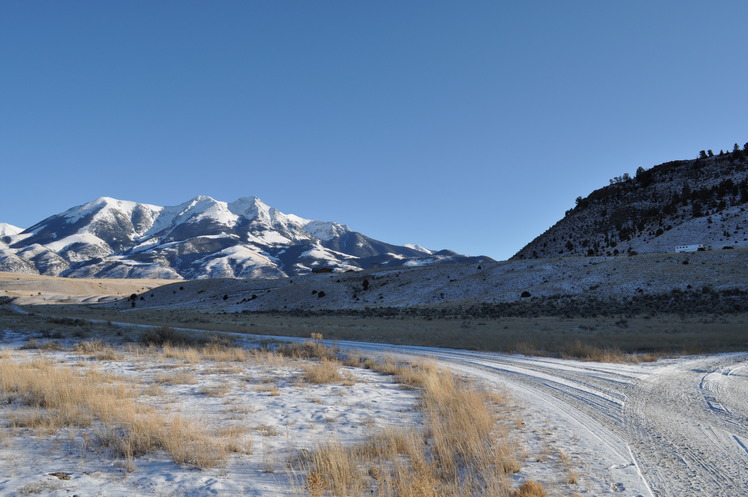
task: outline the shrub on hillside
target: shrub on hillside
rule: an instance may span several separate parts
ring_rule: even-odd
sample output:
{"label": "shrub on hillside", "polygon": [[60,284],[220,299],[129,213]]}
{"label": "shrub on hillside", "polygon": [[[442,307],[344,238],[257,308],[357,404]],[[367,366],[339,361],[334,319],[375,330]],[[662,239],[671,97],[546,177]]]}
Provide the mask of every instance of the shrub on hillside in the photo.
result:
{"label": "shrub on hillside", "polygon": [[146,345],[161,346],[168,345],[181,347],[192,346],[198,346],[203,345],[209,341],[202,337],[198,337],[191,333],[164,326],[156,328],[152,328],[145,331],[141,337],[141,342]]}

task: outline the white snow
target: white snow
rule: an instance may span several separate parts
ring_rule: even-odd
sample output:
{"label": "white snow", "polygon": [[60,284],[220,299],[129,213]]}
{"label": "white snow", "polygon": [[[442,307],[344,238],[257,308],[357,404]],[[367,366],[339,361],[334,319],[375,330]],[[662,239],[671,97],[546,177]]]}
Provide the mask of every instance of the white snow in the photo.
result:
{"label": "white snow", "polygon": [[437,260],[433,258],[425,258],[423,259],[417,259],[406,261],[403,265],[403,266],[408,267],[416,267],[428,265],[433,264]]}
{"label": "white snow", "polygon": [[208,218],[214,220],[218,223],[233,226],[237,217],[229,211],[226,203],[217,201],[207,196],[198,196],[186,202],[175,206],[162,207],[158,216],[152,226],[147,232],[143,234],[143,238],[151,237],[165,230],[172,231],[178,226],[191,220],[198,220]]}
{"label": "white snow", "polygon": [[312,248],[303,252],[300,256],[300,258],[310,258],[328,261],[351,260],[357,259],[357,257],[346,254],[328,249],[318,244],[317,244]]}
{"label": "white snow", "polygon": [[285,237],[276,231],[261,231],[253,233],[249,233],[246,240],[251,243],[270,245],[287,245],[292,244],[291,240]]}
{"label": "white snow", "polygon": [[232,246],[221,251],[216,255],[212,255],[208,257],[209,261],[205,264],[206,276],[211,278],[218,277],[267,277],[271,275],[278,277],[283,276],[276,263],[271,258],[245,246]]}
{"label": "white snow", "polygon": [[32,232],[28,232],[24,233],[20,233],[16,235],[9,235],[10,238],[9,243],[11,245],[22,241],[28,238],[33,236],[35,234]]}
{"label": "white snow", "polygon": [[[292,214],[285,214],[269,206],[256,197],[243,197],[229,203],[216,200],[208,196],[198,196],[179,205],[163,207],[103,197],[68,210],[50,219],[69,223],[68,232],[58,235],[64,239],[55,240],[56,234],[52,233],[47,236],[49,249],[58,253],[76,243],[85,244],[63,257],[70,262],[82,262],[95,257],[110,261],[114,248],[130,255],[148,253],[153,255],[152,260],[169,261],[175,269],[167,268],[167,272],[179,271],[191,277],[231,274],[236,261],[213,261],[210,269],[205,271],[193,265],[187,267],[178,260],[178,244],[187,243],[184,250],[193,254],[195,249],[186,238],[195,237],[200,226],[204,224],[210,225],[210,233],[223,232],[218,234],[204,235],[204,238],[236,238],[236,243],[258,252],[274,251],[281,248],[333,240],[350,232],[349,227],[337,223],[306,219]],[[338,268],[355,269],[347,263],[358,258],[344,253],[324,248],[319,243],[317,248],[306,251],[301,257],[318,261],[304,261],[303,266],[317,267],[321,264]],[[47,225],[40,223],[33,233],[14,234],[19,230],[6,226],[9,246],[37,233]],[[277,269],[279,262],[275,259],[269,267],[273,268],[272,272],[261,271],[262,276],[252,269],[247,277],[270,277],[287,275]],[[103,269],[104,265],[94,265],[83,271],[88,276],[104,276],[94,269]],[[413,244],[412,247],[426,254],[431,252]],[[74,225],[78,232],[71,236],[66,236]],[[401,256],[389,254],[391,259],[404,260]],[[256,263],[250,258],[244,266],[249,267]],[[119,225],[125,232],[109,230]],[[357,246],[362,247],[367,244],[359,239]],[[426,260],[413,263],[419,265],[426,264]],[[112,269],[117,275],[123,268]],[[177,229],[180,236],[172,236]],[[87,224],[78,228],[86,220]],[[111,247],[104,240],[111,242]]]}
{"label": "white snow", "polygon": [[5,223],[0,223],[0,237],[17,235],[21,233],[24,229]]}
{"label": "white snow", "polygon": [[253,196],[248,197],[242,197],[228,204],[228,209],[235,214],[249,219],[253,219],[258,217],[269,220],[269,210],[271,209],[258,198]]}
{"label": "white snow", "polygon": [[144,207],[150,215],[151,221],[156,217],[162,208],[160,207],[148,204],[139,204],[135,202],[120,200],[108,197],[101,197],[93,201],[70,209],[61,214],[67,221],[70,224],[74,223],[95,212],[92,220],[111,221],[115,220],[112,212],[118,212],[130,217],[138,206]]}
{"label": "white snow", "polygon": [[215,203],[205,202],[206,205],[204,209],[194,214],[194,219],[198,221],[206,219],[216,223],[228,226],[234,226],[239,218],[236,214],[232,213],[225,202],[213,201]]}
{"label": "white snow", "polygon": [[347,226],[332,222],[302,220],[303,224],[303,229],[311,235],[320,240],[327,241],[331,240],[347,232],[351,232]]}
{"label": "white snow", "polygon": [[39,244],[32,244],[16,251],[16,254],[26,259],[30,259],[39,255],[47,253],[54,253],[48,246],[44,246]]}
{"label": "white snow", "polygon": [[422,252],[426,254],[433,254],[433,251],[419,245],[415,244],[406,244],[405,247]]}
{"label": "white snow", "polygon": [[58,252],[62,251],[74,244],[78,243],[94,245],[98,245],[104,247],[108,247],[108,245],[101,239],[93,234],[84,232],[66,237],[62,239],[46,244],[49,249]]}
{"label": "white snow", "polygon": [[[361,440],[377,430],[388,426],[420,423],[421,416],[417,409],[418,392],[401,388],[389,377],[366,370],[345,367],[345,373],[355,380],[351,386],[339,384],[316,385],[302,381],[301,362],[289,360],[279,365],[261,362],[221,363],[210,361],[188,364],[181,360],[122,354],[119,359],[108,361],[90,361],[67,352],[43,353],[46,359],[84,371],[94,369],[104,373],[112,373],[146,386],[156,384],[156,395],[143,395],[138,400],[155,407],[167,416],[181,415],[211,429],[235,427],[247,432],[234,436],[235,445],[251,448],[249,452],[231,454],[225,465],[197,470],[175,464],[166,453],[160,452],[134,458],[129,473],[126,461],[94,443],[96,428],[70,428],[51,434],[0,427],[0,495],[26,495],[134,497],[160,495],[194,495],[291,497],[297,495],[301,487],[293,488],[287,468],[288,460],[325,442],[335,440],[347,445]],[[193,375],[195,384],[157,383],[157,376],[182,372]],[[7,421],[13,407],[6,404],[0,408],[0,419]],[[21,356],[30,361],[39,354],[13,351],[13,357]],[[68,474],[69,479],[60,479],[50,473]],[[217,395],[204,394],[212,390],[224,393]],[[17,338],[7,331],[5,340]],[[3,347],[18,346],[18,342]]]}

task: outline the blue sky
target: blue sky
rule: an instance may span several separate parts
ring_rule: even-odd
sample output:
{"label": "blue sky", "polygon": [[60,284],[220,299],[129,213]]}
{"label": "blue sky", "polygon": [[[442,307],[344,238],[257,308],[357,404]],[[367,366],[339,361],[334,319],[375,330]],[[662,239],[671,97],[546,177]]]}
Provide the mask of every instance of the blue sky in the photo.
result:
{"label": "blue sky", "polygon": [[25,228],[53,213],[104,196],[170,206],[201,194],[227,201],[254,194],[281,211],[309,218],[338,221],[374,238],[397,244],[411,243],[506,259],[557,221],[578,197],[607,184],[612,177],[670,160],[696,157],[700,148],[725,149],[748,141],[747,2],[743,1],[431,1],[41,1],[0,1],[0,220]]}

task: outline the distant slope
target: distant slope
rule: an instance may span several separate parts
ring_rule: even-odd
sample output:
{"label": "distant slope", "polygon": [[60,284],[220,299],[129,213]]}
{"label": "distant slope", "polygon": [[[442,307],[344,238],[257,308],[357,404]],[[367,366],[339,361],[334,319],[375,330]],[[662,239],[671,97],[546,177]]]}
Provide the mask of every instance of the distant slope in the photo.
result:
{"label": "distant slope", "polygon": [[[593,312],[604,313],[616,302],[631,298],[645,299],[656,296],[675,303],[696,298],[710,302],[721,292],[728,295],[735,290],[736,303],[748,310],[748,267],[745,263],[748,252],[746,248],[684,254],[646,254],[633,257],[563,257],[539,260],[516,260],[499,262],[439,265],[406,268],[372,269],[357,273],[311,274],[287,279],[265,280],[216,279],[179,282],[145,292],[133,301],[122,301],[115,306],[126,309],[187,309],[208,312],[359,310],[390,308],[410,309],[414,307],[447,308],[453,309],[484,304],[525,303],[529,308],[542,306],[545,298],[596,299],[602,304]],[[710,308],[716,310],[716,299]]]}
{"label": "distant slope", "polygon": [[25,305],[96,303],[107,302],[125,299],[134,293],[141,293],[171,282],[170,280],[120,279],[75,279],[45,276],[4,272],[0,272],[0,305],[10,303]]}
{"label": "distant slope", "polygon": [[672,252],[677,245],[700,244],[714,248],[748,246],[748,151],[738,150],[731,153],[698,159],[669,162],[644,171],[641,167],[635,176],[618,178],[610,185],[595,191],[585,198],[578,198],[576,207],[566,213],[565,217],[518,252],[513,258],[522,259],[587,255],[592,256],[634,253]]}
{"label": "distant slope", "polygon": [[199,196],[177,206],[163,207],[103,197],[52,216],[23,231],[8,225],[0,236],[0,271],[75,277],[186,279],[236,277],[247,278],[279,278],[321,270],[354,271],[366,268],[491,260],[486,257],[471,258],[448,251],[435,252],[413,246],[398,246],[375,240],[338,223],[310,220],[280,212],[255,197],[242,198],[230,203],[215,200],[210,197]]}

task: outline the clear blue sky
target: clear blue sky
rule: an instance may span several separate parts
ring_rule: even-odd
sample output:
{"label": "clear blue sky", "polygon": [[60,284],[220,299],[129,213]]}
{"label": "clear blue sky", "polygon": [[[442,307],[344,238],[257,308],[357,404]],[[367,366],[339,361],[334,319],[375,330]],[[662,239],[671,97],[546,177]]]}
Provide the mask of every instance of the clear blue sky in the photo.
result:
{"label": "clear blue sky", "polygon": [[578,197],[607,184],[610,178],[669,160],[695,157],[701,148],[726,149],[748,141],[748,3],[744,1],[428,1],[45,1],[3,0],[0,9],[0,220],[25,228],[47,216],[102,196],[170,206],[201,194],[227,201],[254,194],[285,213],[344,223],[369,236],[396,244],[412,243],[505,259],[557,221]]}

